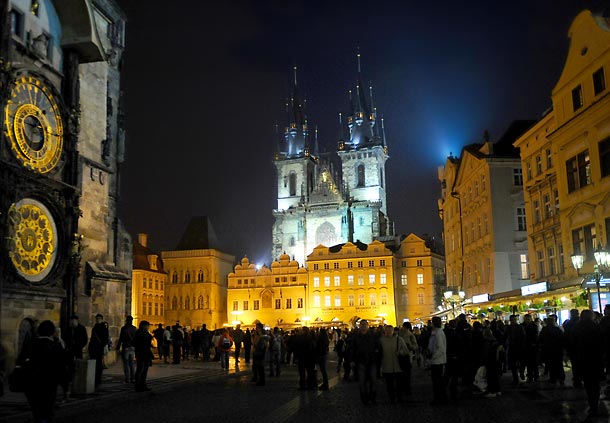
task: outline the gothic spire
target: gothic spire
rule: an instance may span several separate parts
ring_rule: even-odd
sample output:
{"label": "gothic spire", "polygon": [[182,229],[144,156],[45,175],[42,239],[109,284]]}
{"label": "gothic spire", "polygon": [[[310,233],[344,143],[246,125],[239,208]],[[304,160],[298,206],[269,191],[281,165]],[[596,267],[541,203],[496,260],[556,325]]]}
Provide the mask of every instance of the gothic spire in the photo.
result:
{"label": "gothic spire", "polygon": [[306,110],[305,106],[306,102],[301,100],[298,89],[297,66],[292,66],[292,85],[290,97],[286,105],[288,116],[288,124],[285,130],[284,135],[288,149],[284,153],[289,157],[297,157],[305,154],[305,150],[308,145],[308,134]]}

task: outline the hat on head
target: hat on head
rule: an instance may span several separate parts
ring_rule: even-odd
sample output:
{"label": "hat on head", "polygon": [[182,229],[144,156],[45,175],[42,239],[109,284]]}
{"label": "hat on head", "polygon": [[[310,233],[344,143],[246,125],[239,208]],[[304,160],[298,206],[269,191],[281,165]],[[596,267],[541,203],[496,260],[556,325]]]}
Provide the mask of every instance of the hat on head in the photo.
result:
{"label": "hat on head", "polygon": [[70,319],[78,320],[79,318],[77,314],[72,314],[70,317]]}

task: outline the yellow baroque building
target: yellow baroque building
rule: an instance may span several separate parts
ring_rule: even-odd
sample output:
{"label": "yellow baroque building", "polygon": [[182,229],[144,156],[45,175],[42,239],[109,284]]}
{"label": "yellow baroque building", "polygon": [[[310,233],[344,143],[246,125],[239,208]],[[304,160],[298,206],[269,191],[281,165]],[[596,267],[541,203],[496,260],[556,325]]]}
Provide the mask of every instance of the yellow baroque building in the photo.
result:
{"label": "yellow baroque building", "polygon": [[[565,64],[560,77],[551,94],[553,107],[534,127],[514,143],[519,148],[524,169],[524,184],[531,278],[533,282],[548,282],[548,290],[573,301],[580,290],[583,279],[572,266],[570,255],[582,255],[584,259],[581,275],[593,272],[595,263],[593,253],[599,246],[607,249],[610,242],[610,95],[607,76],[610,72],[610,21],[585,10],[575,18],[569,30],[570,46]],[[573,306],[572,301],[562,300],[565,311]],[[598,302],[594,300],[590,305],[598,310]]]}
{"label": "yellow baroque building", "polygon": [[175,250],[162,252],[164,267],[168,275],[168,281],[165,285],[165,323],[169,325],[178,322],[184,327],[191,328],[198,327],[205,323],[208,329],[221,328],[226,321],[227,287],[227,277],[230,272],[235,261],[234,256],[222,252],[215,248],[217,240],[208,217],[195,217],[190,222],[181,240]]}
{"label": "yellow baroque building", "polygon": [[228,275],[228,291],[226,323],[232,326],[239,323],[249,328],[259,322],[271,327],[277,326],[288,329],[294,326],[300,326],[307,321],[307,292],[308,274],[306,269],[293,260],[286,254],[282,254],[277,261],[272,262],[270,267],[264,266],[258,268],[245,257],[234,267],[234,271]]}
{"label": "yellow baroque building", "polygon": [[138,236],[138,241],[134,241],[133,246],[133,260],[131,302],[131,314],[134,319],[134,325],[137,327],[140,321],[145,320],[149,321],[152,325],[165,322],[164,317],[164,288],[167,281],[167,274],[163,269],[163,263],[158,254],[148,248],[148,235],[141,232]]}
{"label": "yellow baroque building", "polygon": [[331,247],[317,246],[308,257],[307,262],[309,274],[308,292],[311,302],[308,306],[309,316],[313,324],[328,325],[353,325],[360,319],[367,319],[375,325],[385,322],[393,325],[397,325],[394,292],[393,252],[381,242],[375,240],[369,244],[348,242]]}
{"label": "yellow baroque building", "polygon": [[396,314],[399,325],[406,320],[417,323],[422,322],[436,311],[436,306],[441,303],[442,292],[446,289],[445,276],[445,262],[442,252],[438,250],[432,240],[427,240],[412,233],[403,239],[395,253],[394,271],[396,307]]}

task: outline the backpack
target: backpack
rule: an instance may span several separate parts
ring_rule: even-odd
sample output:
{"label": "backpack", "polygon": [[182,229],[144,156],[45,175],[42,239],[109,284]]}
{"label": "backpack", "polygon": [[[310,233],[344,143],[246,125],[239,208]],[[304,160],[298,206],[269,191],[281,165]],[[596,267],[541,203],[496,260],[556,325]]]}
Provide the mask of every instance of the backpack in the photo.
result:
{"label": "backpack", "polygon": [[227,350],[231,348],[232,344],[230,339],[225,337],[226,338],[223,338],[221,345],[223,349]]}

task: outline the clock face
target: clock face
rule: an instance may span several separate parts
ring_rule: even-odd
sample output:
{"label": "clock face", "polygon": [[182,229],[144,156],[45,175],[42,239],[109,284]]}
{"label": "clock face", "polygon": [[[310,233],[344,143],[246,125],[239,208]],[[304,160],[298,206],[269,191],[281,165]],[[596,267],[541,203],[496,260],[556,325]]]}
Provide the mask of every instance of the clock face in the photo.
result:
{"label": "clock face", "polygon": [[13,264],[20,275],[31,282],[37,282],[43,280],[50,272],[56,259],[57,243],[57,231],[54,220],[49,210],[41,203],[33,199],[26,198],[21,200],[10,207],[8,214],[9,225],[8,229],[9,255]]}
{"label": "clock face", "polygon": [[52,89],[38,78],[30,75],[20,76],[11,83],[9,97],[5,110],[5,124],[13,152],[23,166],[43,174],[52,171],[60,161],[63,147],[63,125],[59,103]]}

